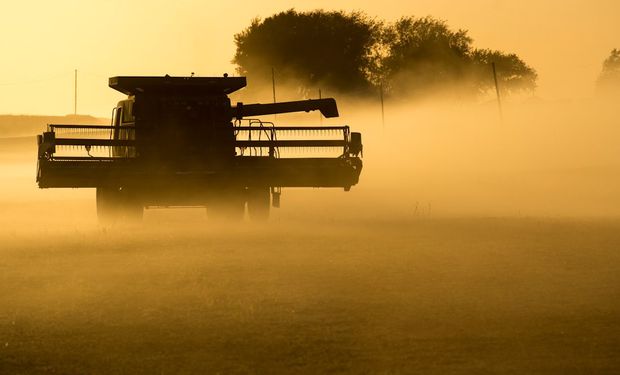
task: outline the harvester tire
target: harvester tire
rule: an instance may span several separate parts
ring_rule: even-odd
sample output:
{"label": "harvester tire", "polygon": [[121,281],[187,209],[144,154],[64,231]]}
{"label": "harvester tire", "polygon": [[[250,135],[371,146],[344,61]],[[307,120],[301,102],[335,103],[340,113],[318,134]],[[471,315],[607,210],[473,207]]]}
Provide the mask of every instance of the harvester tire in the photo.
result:
{"label": "harvester tire", "polygon": [[97,187],[96,192],[97,215],[100,224],[107,225],[123,222],[133,222],[140,221],[143,216],[143,206],[136,196],[126,189],[122,189],[113,187]]}
{"label": "harvester tire", "polygon": [[250,220],[258,222],[266,221],[269,219],[270,209],[270,191],[269,187],[260,187],[256,188],[249,188],[247,191],[247,199],[248,215]]}
{"label": "harvester tire", "polygon": [[207,215],[210,220],[226,222],[237,222],[243,220],[245,208],[245,201],[242,192],[232,192],[228,191],[217,195],[210,198],[207,205]]}

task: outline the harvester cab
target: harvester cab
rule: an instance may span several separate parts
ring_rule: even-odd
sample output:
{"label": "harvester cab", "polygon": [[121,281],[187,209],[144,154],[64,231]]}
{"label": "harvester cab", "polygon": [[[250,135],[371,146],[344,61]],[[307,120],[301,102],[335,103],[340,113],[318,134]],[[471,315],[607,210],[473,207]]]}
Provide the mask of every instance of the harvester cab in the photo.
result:
{"label": "harvester cab", "polygon": [[[281,187],[340,187],[348,190],[357,183],[362,167],[360,156],[362,151],[361,134],[350,132],[349,126],[277,126],[254,117],[283,113],[319,110],[325,117],[338,117],[338,110],[334,98],[263,104],[231,104],[228,95],[246,86],[245,77],[111,77],[108,86],[127,95],[113,110],[111,126],[49,124],[48,131],[37,137],[39,143],[37,181],[40,188],[74,188],[85,187],[96,188],[98,217],[108,222],[124,218],[140,218],[145,207],[206,206],[210,217],[241,218],[247,205],[250,218],[261,220],[268,217],[270,202],[278,207]],[[307,157],[307,153],[318,150],[336,150],[335,155]],[[303,151],[304,157],[295,156],[291,150]]]}

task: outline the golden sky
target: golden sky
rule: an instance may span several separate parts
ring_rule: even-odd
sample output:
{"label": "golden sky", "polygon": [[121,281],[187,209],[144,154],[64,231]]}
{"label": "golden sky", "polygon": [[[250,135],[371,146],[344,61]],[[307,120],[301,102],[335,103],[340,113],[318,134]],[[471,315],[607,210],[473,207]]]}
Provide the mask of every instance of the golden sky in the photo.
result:
{"label": "golden sky", "polygon": [[117,75],[189,75],[190,71],[203,76],[235,71],[230,61],[234,53],[233,35],[247,26],[253,17],[266,17],[276,12],[292,8],[299,10],[323,9],[361,10],[380,19],[392,20],[405,15],[432,16],[446,20],[454,28],[468,29],[476,47],[515,52],[539,72],[539,87],[537,96],[548,99],[560,99],[591,95],[602,61],[613,48],[620,48],[620,0],[470,0],[466,1],[446,0],[373,1],[365,0],[258,1],[132,0],[90,1],[86,0],[18,1],[1,0],[0,25],[0,39],[3,51],[0,74],[0,114],[38,114],[61,115],[73,112],[73,70],[79,70],[78,113],[108,116],[114,103],[123,97],[107,87],[107,77]]}

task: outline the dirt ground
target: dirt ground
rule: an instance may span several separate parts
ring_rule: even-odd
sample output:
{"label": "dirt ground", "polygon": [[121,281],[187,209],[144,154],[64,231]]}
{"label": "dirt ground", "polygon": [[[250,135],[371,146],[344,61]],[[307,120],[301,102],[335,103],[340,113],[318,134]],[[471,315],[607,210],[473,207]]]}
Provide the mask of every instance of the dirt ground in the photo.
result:
{"label": "dirt ground", "polygon": [[[0,266],[0,372],[10,374],[56,373],[63,374],[88,373],[378,373],[382,374],[419,373],[443,374],[450,373],[617,373],[620,369],[620,254],[620,222],[608,221],[574,221],[527,219],[421,219],[406,221],[345,221],[326,223],[271,224],[263,227],[221,228],[199,227],[198,213],[189,213],[137,228],[52,230],[40,229],[3,233]],[[195,214],[193,227],[184,226],[185,216]]]}
{"label": "dirt ground", "polygon": [[500,132],[494,128],[454,127],[447,122],[434,124],[422,115],[410,137],[387,140],[392,131],[365,132],[367,149],[362,181],[347,194],[339,190],[284,190],[281,207],[266,225],[256,226],[246,222],[221,227],[207,220],[204,209],[147,210],[143,225],[101,228],[96,223],[93,190],[38,190],[35,183],[34,137],[0,139],[0,374],[272,374],[276,373],[463,374],[620,374],[620,215],[616,118],[610,115],[597,132],[588,133],[561,123],[550,127],[506,125]]}

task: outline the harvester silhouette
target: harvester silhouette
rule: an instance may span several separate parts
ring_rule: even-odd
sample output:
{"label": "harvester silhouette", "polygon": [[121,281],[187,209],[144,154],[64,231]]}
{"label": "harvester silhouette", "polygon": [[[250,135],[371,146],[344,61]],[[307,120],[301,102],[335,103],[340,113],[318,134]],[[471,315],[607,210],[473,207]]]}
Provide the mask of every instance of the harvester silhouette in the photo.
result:
{"label": "harvester silhouette", "polygon": [[[37,181],[40,188],[96,188],[97,211],[99,219],[104,222],[141,218],[144,207],[206,206],[209,218],[242,219],[246,205],[251,220],[268,219],[270,206],[279,207],[281,187],[340,187],[347,191],[358,182],[362,166],[360,158],[362,147],[360,133],[350,132],[349,126],[278,126],[251,117],[283,113],[319,110],[324,117],[338,117],[336,101],[332,98],[263,104],[232,104],[227,95],[246,86],[246,77],[154,77],[120,76],[109,78],[109,86],[129,96],[113,109],[111,126],[49,124],[46,132],[38,136],[38,158]],[[293,148],[305,150],[338,149],[338,154],[332,157],[282,157],[282,151]],[[299,139],[300,134],[321,136],[316,139]]]}

